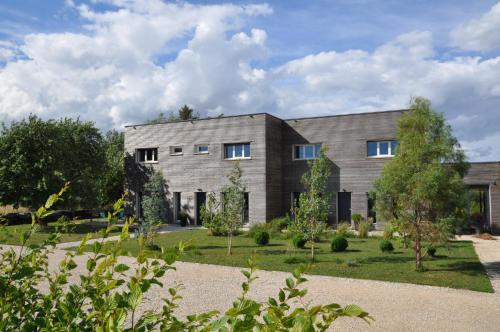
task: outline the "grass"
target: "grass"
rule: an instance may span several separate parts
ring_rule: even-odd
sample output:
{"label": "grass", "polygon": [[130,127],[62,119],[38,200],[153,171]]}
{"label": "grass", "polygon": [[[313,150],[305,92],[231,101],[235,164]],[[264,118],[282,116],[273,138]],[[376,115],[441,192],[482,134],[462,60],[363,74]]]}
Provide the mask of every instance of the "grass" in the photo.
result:
{"label": "grass", "polygon": [[[453,241],[448,249],[444,248],[438,248],[436,258],[426,257],[424,261],[425,272],[415,272],[414,261],[414,252],[410,249],[400,248],[395,242],[395,251],[391,253],[382,253],[379,248],[380,238],[371,237],[366,239],[348,238],[349,246],[346,252],[334,253],[330,252],[330,242],[328,238],[324,238],[318,245],[316,252],[317,259],[310,270],[311,274],[363,279],[377,280],[439,286],[486,292],[494,292],[484,268],[478,258],[470,241]],[[247,259],[253,255],[256,259],[259,268],[265,270],[293,271],[297,264],[310,262],[309,257],[310,252],[307,247],[303,249],[295,249],[290,245],[290,240],[278,239],[271,239],[268,246],[259,246],[255,244],[253,239],[244,235],[237,236],[234,240],[233,255],[227,257],[226,238],[209,236],[206,230],[192,230],[157,235],[153,244],[172,250],[181,241],[190,241],[191,245],[189,249],[179,257],[180,261],[245,267]],[[124,249],[133,255],[138,251],[137,240],[130,240],[124,243]],[[147,255],[153,256],[157,255],[158,251],[150,250]]]}
{"label": "grass", "polygon": [[[101,222],[97,223],[93,223],[88,220],[80,220],[71,223],[74,226],[70,232],[61,234],[61,242],[68,242],[79,241],[90,232],[93,239],[101,236],[100,230],[106,228],[105,224]],[[17,245],[21,245],[21,239],[20,241],[21,234],[29,230],[32,224],[23,224],[21,225],[0,226],[0,244]],[[48,228],[37,228],[37,231],[33,234],[27,244],[39,244],[48,238],[50,233],[55,232],[57,223],[53,222],[48,224]],[[113,233],[118,232],[119,229],[113,231]],[[94,218],[93,221],[97,221]]]}

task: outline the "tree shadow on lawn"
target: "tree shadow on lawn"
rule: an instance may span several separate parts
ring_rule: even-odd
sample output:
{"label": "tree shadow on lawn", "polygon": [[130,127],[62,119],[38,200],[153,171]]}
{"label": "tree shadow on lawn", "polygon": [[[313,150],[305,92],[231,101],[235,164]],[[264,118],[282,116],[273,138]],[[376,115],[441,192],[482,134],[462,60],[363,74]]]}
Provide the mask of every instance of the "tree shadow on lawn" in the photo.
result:
{"label": "tree shadow on lawn", "polygon": [[437,268],[433,267],[429,268],[427,265],[426,271],[443,272],[443,271],[458,272],[470,276],[476,276],[481,275],[485,273],[485,267],[479,262],[475,262],[468,261],[464,262],[456,262],[448,264],[440,264]]}
{"label": "tree shadow on lawn", "polygon": [[[70,224],[68,231],[62,231],[61,226],[59,231],[63,234],[85,234],[98,232],[102,230],[107,228],[107,223],[97,223],[93,224],[87,223],[80,224]],[[37,229],[36,233],[43,234],[48,234],[57,232],[58,227],[50,225],[49,226]],[[116,226],[113,227],[113,232],[116,232],[120,230],[120,228]]]}
{"label": "tree shadow on lawn", "polygon": [[[227,249],[227,245],[205,245],[203,246],[197,246],[197,248],[202,250],[219,249]],[[255,245],[232,245],[232,248],[247,248],[258,249],[263,247],[256,245]],[[264,247],[272,247],[281,246],[280,244],[269,244]]]}

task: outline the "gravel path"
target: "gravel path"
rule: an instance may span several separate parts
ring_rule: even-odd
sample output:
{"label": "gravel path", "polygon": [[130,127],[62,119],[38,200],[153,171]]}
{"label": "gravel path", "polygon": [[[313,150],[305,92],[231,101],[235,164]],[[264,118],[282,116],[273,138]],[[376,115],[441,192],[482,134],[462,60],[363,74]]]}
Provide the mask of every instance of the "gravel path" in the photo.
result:
{"label": "gravel path", "polygon": [[[362,331],[500,331],[500,292],[492,294],[428,286],[320,276],[308,276],[309,299],[318,303],[326,303],[335,302],[344,305],[351,303],[358,304],[377,320],[370,325],[358,320],[343,318],[336,322],[335,330]],[[241,268],[181,262],[176,262],[177,271],[168,272],[163,279],[167,287],[180,283],[184,286],[181,294],[183,298],[178,314],[184,315],[216,309],[223,310],[229,308],[233,300],[240,294],[243,277],[240,272]],[[270,294],[276,294],[289,274],[283,272],[257,271],[258,278],[251,288],[250,297],[265,302]],[[499,265],[500,241],[488,241],[474,240],[480,258]],[[161,299],[167,291],[155,287],[144,297],[142,309],[160,309],[162,304]],[[49,259],[54,266],[63,256],[65,251],[56,249]],[[121,261],[133,267],[135,263],[132,257],[120,257]],[[86,257],[77,257],[77,264],[83,267]],[[498,283],[494,288],[498,291]]]}

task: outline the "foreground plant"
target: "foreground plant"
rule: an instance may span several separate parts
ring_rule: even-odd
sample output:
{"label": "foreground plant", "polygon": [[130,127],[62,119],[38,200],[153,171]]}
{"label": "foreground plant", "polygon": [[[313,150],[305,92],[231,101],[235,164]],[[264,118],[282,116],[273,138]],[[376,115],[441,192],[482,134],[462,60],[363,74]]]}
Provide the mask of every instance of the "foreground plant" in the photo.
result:
{"label": "foreground plant", "polygon": [[[153,287],[164,287],[161,280],[167,271],[176,269],[172,266],[178,253],[162,251],[159,259],[146,259],[144,236],[138,236],[139,251],[135,259],[135,268],[118,260],[119,256],[123,254],[122,243],[129,238],[128,228],[134,219],[126,220],[118,241],[105,243],[115,223],[116,217],[122,210],[123,197],[114,204],[113,211],[108,214],[108,228],[102,232],[102,238],[92,244],[92,250],[86,259],[85,271],[79,274],[73,274],[77,266],[76,256],[84,254],[89,237],[84,239],[76,252],[66,252],[54,272],[49,269],[48,258],[58,240],[59,234],[53,234],[41,245],[26,246],[35,226],[36,220],[45,218],[54,204],[62,199],[67,186],[57,194],[51,195],[45,204],[33,216],[32,229],[22,235],[22,246],[2,248],[0,256],[0,331],[178,331],[316,331],[323,331],[329,328],[339,316],[356,317],[368,321],[372,318],[356,305],[341,306],[337,304],[312,305],[304,300],[308,290],[299,287],[307,280],[301,274],[307,270],[302,266],[293,273],[293,277],[286,279],[286,286],[280,289],[277,298],[272,297],[265,303],[258,303],[248,297],[250,285],[256,279],[254,275],[256,267],[253,261],[249,261],[249,270],[242,271],[246,278],[241,296],[234,302],[232,307],[222,314],[216,311],[192,315],[185,318],[176,318],[175,311],[181,298],[177,288],[169,288],[161,310],[141,311],[142,297]],[[181,243],[178,251],[182,252],[185,245]],[[44,284],[47,291],[40,291]]]}

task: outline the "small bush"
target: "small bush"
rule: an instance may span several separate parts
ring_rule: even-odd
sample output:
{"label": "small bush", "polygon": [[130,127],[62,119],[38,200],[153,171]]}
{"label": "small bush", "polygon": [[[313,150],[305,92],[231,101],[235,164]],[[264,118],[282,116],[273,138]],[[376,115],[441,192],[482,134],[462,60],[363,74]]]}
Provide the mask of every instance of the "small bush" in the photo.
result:
{"label": "small bush", "polygon": [[290,223],[290,217],[288,216],[283,216],[285,217],[276,218],[271,220],[270,223],[272,231],[276,233],[280,233],[285,229],[287,228]]}
{"label": "small bush", "polygon": [[435,257],[436,252],[436,248],[434,246],[430,245],[427,248],[427,254],[432,257]]}
{"label": "small bush", "polygon": [[301,234],[297,234],[293,236],[292,241],[294,247],[299,249],[303,249],[304,248],[306,243],[307,243],[307,239],[302,235]]}
{"label": "small bush", "polygon": [[308,263],[308,260],[304,257],[289,257],[284,260],[284,263],[289,264],[303,264]]}
{"label": "small bush", "polygon": [[387,223],[384,228],[383,233],[383,239],[388,241],[393,239],[394,234],[394,230],[392,225],[389,223]]}
{"label": "small bush", "polygon": [[264,231],[268,231],[269,227],[266,223],[256,223],[251,226],[248,232],[248,236],[252,238],[254,238],[257,233]]}
{"label": "small bush", "polygon": [[55,225],[56,231],[60,232],[61,233],[71,233],[75,229],[76,225],[72,222],[68,216],[64,215],[62,215],[62,216],[58,218]]}
{"label": "small bush", "polygon": [[266,231],[261,231],[256,233],[255,232],[254,239],[256,244],[263,246],[267,245],[269,243],[269,239],[270,237],[268,232]]}
{"label": "small bush", "polygon": [[369,230],[371,226],[370,222],[368,221],[361,221],[358,226],[358,237],[361,238],[368,238]]}
{"label": "small bush", "polygon": [[331,244],[331,250],[334,252],[342,252],[346,250],[348,246],[348,242],[346,238],[341,236],[336,235],[336,236],[333,237]]}
{"label": "small bush", "polygon": [[391,242],[387,240],[382,240],[379,246],[381,251],[384,252],[392,252],[394,249],[392,242]]}
{"label": "small bush", "polygon": [[148,244],[146,245],[146,249],[147,249],[151,251],[161,251],[161,247],[159,245],[155,244]]}
{"label": "small bush", "polygon": [[353,214],[351,218],[355,223],[355,224],[359,224],[360,222],[364,220],[364,219],[361,214],[357,213],[356,213],[354,214]]}
{"label": "small bush", "polygon": [[353,234],[350,229],[350,227],[351,227],[349,223],[344,223],[344,222],[338,224],[335,232],[336,235],[344,237],[349,237],[353,235]]}

